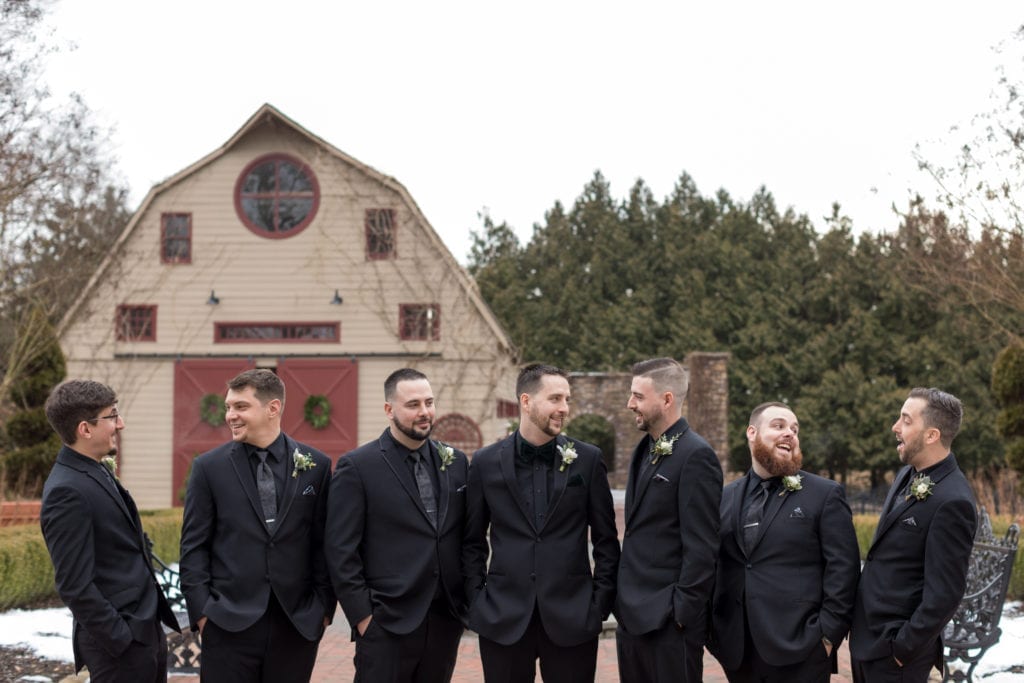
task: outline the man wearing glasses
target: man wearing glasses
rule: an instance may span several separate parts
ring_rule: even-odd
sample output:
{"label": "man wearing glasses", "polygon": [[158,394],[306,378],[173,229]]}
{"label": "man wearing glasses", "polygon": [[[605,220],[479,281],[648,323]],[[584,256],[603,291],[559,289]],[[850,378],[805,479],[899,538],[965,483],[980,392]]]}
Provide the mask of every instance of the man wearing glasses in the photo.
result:
{"label": "man wearing glasses", "polygon": [[69,380],[53,389],[45,404],[46,418],[64,443],[44,487],[41,514],[42,530],[55,570],[57,592],[73,614],[73,648],[76,672],[87,665],[93,683],[167,681],[167,646],[161,622],[178,632],[179,626],[155,578],[135,501],[113,476],[118,434],[125,424],[117,408],[117,397],[111,388],[95,381]]}

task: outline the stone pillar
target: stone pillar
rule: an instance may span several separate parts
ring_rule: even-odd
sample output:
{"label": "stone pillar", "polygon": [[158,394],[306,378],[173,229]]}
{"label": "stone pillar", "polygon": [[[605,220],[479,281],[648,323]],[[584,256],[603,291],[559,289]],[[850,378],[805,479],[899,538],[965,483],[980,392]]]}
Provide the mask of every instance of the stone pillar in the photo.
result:
{"label": "stone pillar", "polygon": [[685,363],[689,376],[689,389],[687,399],[684,405],[684,414],[692,428],[707,440],[715,451],[724,470],[728,472],[728,362],[729,354],[722,352],[693,352],[687,355]]}

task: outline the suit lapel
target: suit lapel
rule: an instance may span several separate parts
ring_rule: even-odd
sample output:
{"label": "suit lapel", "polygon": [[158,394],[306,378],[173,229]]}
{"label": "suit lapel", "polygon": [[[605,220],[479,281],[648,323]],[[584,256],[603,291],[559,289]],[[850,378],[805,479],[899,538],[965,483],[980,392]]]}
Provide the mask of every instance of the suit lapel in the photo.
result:
{"label": "suit lapel", "polygon": [[743,537],[743,524],[744,520],[742,519],[743,503],[745,501],[750,479],[750,471],[748,470],[747,474],[740,480],[742,483],[737,484],[730,502],[731,507],[726,513],[734,516],[734,537],[736,543],[744,554],[749,556]]}
{"label": "suit lapel", "polygon": [[405,461],[408,456],[407,451],[394,445],[391,439],[382,434],[378,441],[383,459],[423,517],[429,526],[433,526],[424,506],[411,471]]}
{"label": "suit lapel", "polygon": [[533,517],[526,507],[518,488],[515,472],[515,440],[519,432],[515,432],[501,444],[499,452],[499,460],[503,478],[511,496],[530,525],[536,530]]}
{"label": "suit lapel", "polygon": [[[880,539],[908,509],[920,501],[912,495],[905,500],[896,502],[892,509],[879,523],[872,541],[872,548]],[[956,461],[951,454],[943,462],[930,473],[929,477],[936,486],[957,467]],[[913,469],[908,465],[898,476],[886,499],[886,507],[894,496],[898,496],[905,487],[905,485],[918,475],[911,470],[908,477],[902,473]]]}
{"label": "suit lapel", "polygon": [[285,458],[287,463],[286,470],[285,489],[281,498],[281,510],[278,516],[278,521],[275,527],[275,531],[281,528],[295,498],[300,476],[291,476],[293,473],[293,454],[298,448],[297,443],[285,434],[284,436],[285,450]]}
{"label": "suit lapel", "polygon": [[553,472],[552,485],[553,489],[549,494],[550,501],[545,519],[538,531],[541,531],[555,513],[557,506],[566,490],[569,473],[572,469],[572,465],[568,465],[563,469],[561,465],[561,459],[557,449],[558,446],[564,446],[570,442],[565,436],[560,436],[556,438],[556,457],[552,464]]}
{"label": "suit lapel", "polygon": [[[438,469],[438,473],[439,489],[438,493],[437,526],[438,530],[442,529],[448,508],[450,485],[450,468],[446,467],[444,470]],[[441,462],[440,454],[437,451],[436,442],[429,441],[429,448],[434,462]]]}
{"label": "suit lapel", "polygon": [[769,498],[766,503],[764,513],[752,546],[749,551],[748,555],[752,555],[760,543],[770,525],[792,492],[783,488],[781,492],[774,492],[769,494]]}
{"label": "suit lapel", "polygon": [[269,532],[252,472],[249,466],[247,453],[245,448],[240,442],[234,442],[232,446],[232,450],[228,456],[237,477],[249,501],[253,511],[263,528]]}

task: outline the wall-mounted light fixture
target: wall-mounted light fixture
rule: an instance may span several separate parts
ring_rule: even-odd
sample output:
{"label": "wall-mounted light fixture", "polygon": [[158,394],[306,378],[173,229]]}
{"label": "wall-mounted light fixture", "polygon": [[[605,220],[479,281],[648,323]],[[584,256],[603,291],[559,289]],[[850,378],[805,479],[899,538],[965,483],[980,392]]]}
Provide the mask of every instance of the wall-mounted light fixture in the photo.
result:
{"label": "wall-mounted light fixture", "polygon": [[219,297],[216,296],[215,291],[211,289],[210,295],[206,303],[208,305],[219,305],[220,301]]}
{"label": "wall-mounted light fixture", "polygon": [[329,303],[332,305],[340,305],[343,303],[343,299],[340,295],[338,289],[335,289],[334,295]]}

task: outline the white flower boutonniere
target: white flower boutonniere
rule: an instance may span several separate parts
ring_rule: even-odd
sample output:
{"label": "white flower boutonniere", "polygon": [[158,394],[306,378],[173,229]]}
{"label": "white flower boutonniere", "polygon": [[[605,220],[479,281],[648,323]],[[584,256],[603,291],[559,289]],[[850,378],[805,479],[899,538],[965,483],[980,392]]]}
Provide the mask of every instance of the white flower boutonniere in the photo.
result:
{"label": "white flower boutonniere", "polygon": [[778,494],[782,497],[785,493],[798,491],[802,489],[802,475],[797,474],[795,475],[784,476],[782,479],[783,490]]}
{"label": "white flower boutonniere", "polygon": [[434,443],[441,461],[440,470],[445,471],[448,466],[454,462],[455,458],[454,450],[451,446],[435,441]]}
{"label": "white flower boutonniere", "polygon": [[654,442],[651,448],[651,464],[656,465],[660,458],[670,455],[673,451],[673,445],[679,437],[679,434],[669,438],[664,434]]}
{"label": "white flower boutonniere", "polygon": [[294,468],[291,476],[294,478],[297,477],[299,472],[308,470],[317,466],[311,454],[302,454],[297,447],[293,453],[293,460]]}
{"label": "white flower boutonniere", "polygon": [[904,499],[908,500],[912,497],[916,498],[921,501],[925,500],[928,496],[932,495],[935,484],[927,475],[919,474],[911,483],[908,490],[909,492]]}
{"label": "white flower boutonniere", "polygon": [[573,444],[570,442],[563,445],[555,446],[561,458],[561,463],[559,471],[563,471],[577,459],[578,455]]}
{"label": "white flower boutonniere", "polygon": [[117,468],[116,458],[112,456],[106,456],[101,459],[101,464],[105,466],[109,470],[110,474],[117,478],[116,473],[116,466]]}

